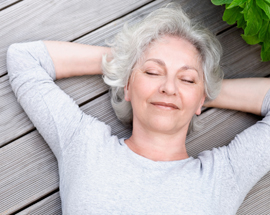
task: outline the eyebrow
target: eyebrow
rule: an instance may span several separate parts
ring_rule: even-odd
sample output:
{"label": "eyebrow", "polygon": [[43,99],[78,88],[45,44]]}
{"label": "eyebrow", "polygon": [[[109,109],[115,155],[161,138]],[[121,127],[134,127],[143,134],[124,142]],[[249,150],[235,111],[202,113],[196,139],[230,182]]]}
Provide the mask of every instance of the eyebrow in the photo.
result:
{"label": "eyebrow", "polygon": [[[156,62],[158,64],[163,67],[166,67],[166,65],[164,61],[163,60],[154,58],[149,58],[151,59],[148,59],[144,62],[151,61]],[[191,66],[185,65],[186,66],[182,66],[179,70],[190,70],[188,69],[194,70],[199,74],[198,70],[196,68]]]}
{"label": "eyebrow", "polygon": [[153,61],[160,65],[161,66],[165,67],[166,65],[164,61],[159,59],[151,58],[149,60],[148,58],[145,62],[149,61]]}

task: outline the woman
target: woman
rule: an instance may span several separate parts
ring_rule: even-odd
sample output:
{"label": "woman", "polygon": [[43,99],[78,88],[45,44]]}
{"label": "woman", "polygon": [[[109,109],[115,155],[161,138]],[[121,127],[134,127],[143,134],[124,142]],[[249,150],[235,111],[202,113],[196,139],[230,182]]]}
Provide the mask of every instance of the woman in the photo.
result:
{"label": "woman", "polygon": [[[11,85],[22,106],[53,151],[58,160],[60,180],[60,191],[63,214],[235,214],[245,196],[255,183],[270,170],[269,123],[270,81],[266,79],[242,79],[221,81],[222,73],[219,67],[220,46],[216,39],[207,31],[193,24],[179,8],[163,8],[153,13],[140,24],[131,28],[126,28],[116,37],[113,49],[109,48],[50,41],[10,45],[7,56],[7,62]],[[206,106],[213,107],[227,108],[259,114],[266,115],[264,119],[240,134],[227,146],[200,153],[196,159],[187,155],[185,141],[191,120],[195,114],[199,115],[206,98]],[[71,99],[54,84],[53,80],[79,75],[104,73],[104,79],[112,88],[112,103],[118,118],[127,124],[132,121],[133,128],[131,137],[127,139],[120,139],[110,134],[110,127],[90,116],[83,113]],[[221,88],[219,96],[215,99]]]}

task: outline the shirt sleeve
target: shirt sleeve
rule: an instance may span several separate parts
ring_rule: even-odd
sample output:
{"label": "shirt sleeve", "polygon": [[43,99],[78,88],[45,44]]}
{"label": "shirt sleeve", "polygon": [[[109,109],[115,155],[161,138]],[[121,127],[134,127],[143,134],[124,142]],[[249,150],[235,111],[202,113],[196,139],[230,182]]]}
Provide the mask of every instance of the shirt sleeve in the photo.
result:
{"label": "shirt sleeve", "polygon": [[245,130],[236,136],[234,140],[227,146],[223,148],[228,162],[232,169],[237,184],[239,188],[240,194],[242,194],[242,200],[256,183],[270,170],[270,91],[268,91],[264,99],[261,111],[261,114],[265,117],[254,125]]}
{"label": "shirt sleeve", "polygon": [[60,158],[64,149],[70,142],[80,123],[85,116],[76,103],[54,83],[55,77],[55,72],[53,62],[49,54],[45,45],[41,40],[36,42],[20,43],[11,45],[8,50],[7,55],[7,66],[10,83],[19,103],[20,103],[34,125],[48,144],[58,159]]}

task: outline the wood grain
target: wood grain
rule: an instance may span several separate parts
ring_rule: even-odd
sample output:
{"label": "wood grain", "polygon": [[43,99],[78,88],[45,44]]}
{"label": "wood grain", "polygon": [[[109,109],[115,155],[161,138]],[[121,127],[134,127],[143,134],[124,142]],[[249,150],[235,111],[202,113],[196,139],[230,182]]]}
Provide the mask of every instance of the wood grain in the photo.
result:
{"label": "wood grain", "polygon": [[0,154],[0,173],[1,171],[0,180],[0,214],[9,214],[14,212],[48,194],[48,190],[52,191],[58,189],[58,168],[56,160],[52,152],[36,130],[1,149]]}
{"label": "wood grain", "polygon": [[218,36],[218,38],[222,44],[224,51],[224,55],[221,64],[225,73],[225,78],[230,78],[253,77],[262,77],[270,75],[270,62],[262,62],[260,57],[261,45],[249,45],[241,38],[241,34],[243,34],[243,30],[235,27]]}
{"label": "wood grain", "polygon": [[270,172],[267,173],[252,189],[248,194],[240,207],[237,212],[237,215],[253,215],[255,214],[266,215],[270,214]]}
{"label": "wood grain", "polygon": [[62,214],[61,205],[61,201],[59,192],[53,194],[39,202],[27,208],[19,213],[16,214],[19,215],[39,215],[43,214],[50,215],[60,215]]}

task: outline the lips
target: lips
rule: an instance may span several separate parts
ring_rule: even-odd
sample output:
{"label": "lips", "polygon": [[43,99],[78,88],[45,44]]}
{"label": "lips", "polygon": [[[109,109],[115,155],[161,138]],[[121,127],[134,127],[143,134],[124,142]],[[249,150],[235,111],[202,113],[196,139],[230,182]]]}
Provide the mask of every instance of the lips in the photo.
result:
{"label": "lips", "polygon": [[179,107],[172,103],[158,102],[151,102],[151,104],[161,107],[167,108],[170,109],[179,109]]}

